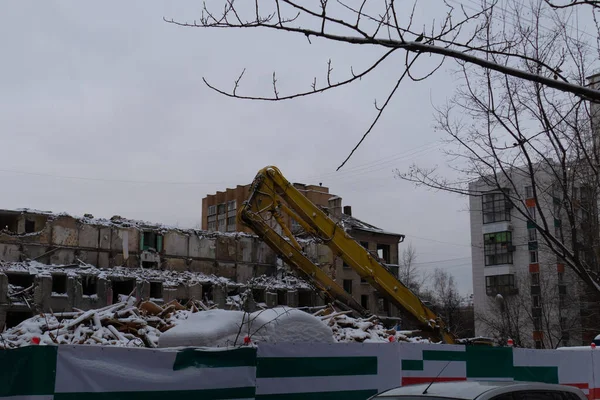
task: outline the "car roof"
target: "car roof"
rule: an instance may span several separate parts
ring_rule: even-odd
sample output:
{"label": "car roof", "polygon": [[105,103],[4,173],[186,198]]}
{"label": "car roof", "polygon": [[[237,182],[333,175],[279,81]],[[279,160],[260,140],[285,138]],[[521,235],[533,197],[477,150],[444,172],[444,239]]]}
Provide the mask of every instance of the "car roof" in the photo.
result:
{"label": "car roof", "polygon": [[578,392],[575,388],[565,386],[535,382],[495,381],[485,381],[437,382],[432,384],[423,396],[423,392],[429,384],[422,384],[408,385],[389,390],[381,394],[380,397],[395,396],[420,396],[441,397],[471,400],[476,398],[485,393],[493,390],[499,393],[508,391],[525,390],[560,390],[572,392]]}

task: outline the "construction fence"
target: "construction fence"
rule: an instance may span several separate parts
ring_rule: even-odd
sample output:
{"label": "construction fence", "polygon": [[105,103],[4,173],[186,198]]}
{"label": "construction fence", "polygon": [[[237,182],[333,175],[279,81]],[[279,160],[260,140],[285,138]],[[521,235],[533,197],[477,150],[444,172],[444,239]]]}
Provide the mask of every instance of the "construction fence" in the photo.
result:
{"label": "construction fence", "polygon": [[84,398],[91,400],[162,400],[169,398],[203,400],[213,399],[304,400],[363,400],[380,391],[402,385],[432,381],[438,375],[437,381],[453,381],[487,379],[529,381],[567,384],[582,388],[590,399],[600,399],[600,349],[566,350],[540,350],[451,345],[399,343],[365,344],[282,344],[232,349],[143,349],[91,346],[35,346],[0,351],[0,400],[71,400]]}

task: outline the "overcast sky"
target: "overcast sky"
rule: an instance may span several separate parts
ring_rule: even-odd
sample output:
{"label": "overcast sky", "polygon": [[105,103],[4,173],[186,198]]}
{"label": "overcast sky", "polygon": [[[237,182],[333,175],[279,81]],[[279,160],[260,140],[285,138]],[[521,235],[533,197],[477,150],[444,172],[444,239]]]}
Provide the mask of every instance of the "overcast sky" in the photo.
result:
{"label": "overcast sky", "polygon": [[332,58],[335,81],[348,77],[351,65],[357,71],[380,54],[377,49],[307,40],[301,36],[258,31],[204,30],[178,27],[163,22],[163,16],[193,21],[200,11],[201,1],[136,1],[72,2],[22,0],[3,7],[0,26],[3,58],[0,67],[0,123],[2,142],[0,208],[30,208],[109,218],[114,215],[193,228],[201,222],[201,200],[204,195],[239,184],[249,184],[259,168],[276,164],[290,181],[325,185],[353,209],[354,216],[385,229],[406,234],[406,242],[415,245],[421,269],[431,271],[437,265],[454,274],[463,293],[472,293],[468,199],[421,189],[394,178],[393,169],[406,170],[413,161],[423,166],[446,165],[438,142],[442,134],[433,130],[433,105],[442,105],[452,94],[457,82],[446,69],[421,83],[405,82],[372,134],[341,173],[334,172],[375,116],[374,98],[382,102],[401,70],[402,57],[394,58],[373,75],[352,86],[321,95],[280,103],[259,103],[226,98],[209,90],[202,82],[202,76],[228,89],[244,67],[247,75],[240,90],[245,94],[269,94],[272,71],[277,70],[280,93],[309,88],[313,76],[323,77],[328,59]]}

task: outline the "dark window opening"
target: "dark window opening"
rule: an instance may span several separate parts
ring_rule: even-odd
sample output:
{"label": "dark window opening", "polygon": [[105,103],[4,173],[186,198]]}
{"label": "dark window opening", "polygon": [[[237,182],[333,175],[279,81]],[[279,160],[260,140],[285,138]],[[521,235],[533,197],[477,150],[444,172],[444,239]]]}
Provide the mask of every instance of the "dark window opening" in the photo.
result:
{"label": "dark window opening", "polygon": [[492,193],[483,195],[482,202],[483,222],[484,224],[502,221],[510,221],[510,203],[505,198],[505,194],[501,192],[497,193]]}
{"label": "dark window opening", "polygon": [[369,309],[369,296],[367,295],[361,295],[361,306],[366,309]]}
{"label": "dark window opening", "polygon": [[559,294],[566,295],[567,291],[567,289],[566,285],[561,284],[558,286],[558,290]]}
{"label": "dark window opening", "polygon": [[26,220],[25,223],[25,233],[31,233],[35,232],[35,221],[31,220]]}
{"label": "dark window opening", "polygon": [[7,329],[12,328],[18,325],[22,322],[32,317],[33,317],[33,312],[29,311],[7,311],[6,316],[5,322],[5,326]]}
{"label": "dark window opening", "polygon": [[158,269],[158,263],[156,262],[147,261],[143,261],[142,264],[142,268],[151,269]]}
{"label": "dark window opening", "polygon": [[155,232],[149,231],[143,233],[143,246],[142,250],[144,250],[153,249],[158,251],[158,236]]}
{"label": "dark window opening", "polygon": [[390,256],[390,245],[382,244],[377,244],[377,253],[379,257],[385,261],[385,263],[391,263]]}
{"label": "dark window opening", "polygon": [[65,274],[53,274],[52,277],[52,292],[55,293],[62,294],[67,293],[67,275]]}
{"label": "dark window opening", "polygon": [[81,277],[82,289],[82,294],[85,296],[92,296],[97,294],[97,277],[88,275],[87,276],[83,276]]}
{"label": "dark window opening", "polygon": [[312,292],[307,290],[303,290],[298,292],[298,303],[299,307],[309,307],[313,305],[312,298]]}
{"label": "dark window opening", "polygon": [[361,241],[360,243],[362,247],[363,245],[363,247],[368,250],[369,246],[368,242]]}
{"label": "dark window opening", "polygon": [[533,307],[537,308],[541,307],[541,299],[540,295],[532,295],[532,301]]}
{"label": "dark window opening", "polygon": [[206,284],[202,284],[202,289],[203,297],[207,302],[213,300],[213,285],[210,283],[204,283]]}
{"label": "dark window opening", "polygon": [[539,317],[534,317],[533,320],[534,330],[538,331],[541,330],[542,323],[541,322],[541,318]]}
{"label": "dark window opening", "polygon": [[[120,303],[120,295],[124,296],[128,296],[134,291],[135,285],[135,279],[130,279],[126,280],[119,281],[115,280],[111,281],[112,286],[113,298],[113,304]],[[136,295],[134,293],[132,296]]]}
{"label": "dark window opening", "polygon": [[378,299],[379,311],[388,314],[390,310],[389,303],[388,299],[384,298],[380,298]]}
{"label": "dark window opening", "polygon": [[28,273],[10,272],[6,271],[5,274],[7,277],[9,284],[15,287],[15,289],[21,290],[28,288],[33,285],[34,281],[34,276]]}
{"label": "dark window opening", "polygon": [[343,288],[347,293],[352,294],[352,280],[343,280]]}
{"label": "dark window opening", "polygon": [[493,296],[499,294],[506,295],[515,294],[516,290],[514,278],[514,275],[509,274],[505,275],[486,276],[486,294],[489,296]]}
{"label": "dark window opening", "polygon": [[252,296],[255,302],[258,303],[265,303],[265,290],[263,289],[252,289]]}
{"label": "dark window opening", "polygon": [[499,232],[487,234],[484,235],[484,243],[485,265],[487,266],[505,264],[513,264],[513,253],[515,249],[512,245],[512,234],[509,230],[504,232]]}
{"label": "dark window opening", "polygon": [[343,267],[344,269],[348,269],[351,267],[345,262],[343,262]]}
{"label": "dark window opening", "polygon": [[12,233],[17,233],[18,227],[18,216],[16,215],[0,215],[0,231],[5,230]]}
{"label": "dark window opening", "polygon": [[531,285],[534,286],[538,286],[540,285],[539,272],[535,273],[531,273]]}
{"label": "dark window opening", "polygon": [[150,282],[150,298],[157,299],[162,299],[163,295],[163,286],[162,282]]}
{"label": "dark window opening", "polygon": [[277,304],[280,305],[287,305],[287,292],[284,290],[278,290],[277,293]]}
{"label": "dark window opening", "polygon": [[360,282],[362,284],[364,284],[368,283],[366,279],[362,278],[361,277]]}
{"label": "dark window opening", "polygon": [[534,295],[540,295],[541,293],[541,287],[539,285],[537,286],[532,285],[531,288],[531,294]]}

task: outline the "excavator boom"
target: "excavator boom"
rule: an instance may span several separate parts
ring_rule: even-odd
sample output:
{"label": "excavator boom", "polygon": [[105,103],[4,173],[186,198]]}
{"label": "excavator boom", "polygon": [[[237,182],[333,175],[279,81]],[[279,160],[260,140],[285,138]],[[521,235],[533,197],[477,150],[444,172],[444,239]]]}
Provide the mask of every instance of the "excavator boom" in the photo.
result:
{"label": "excavator boom", "polygon": [[[426,330],[438,335],[443,342],[451,344],[455,343],[455,337],[446,330],[442,320],[392,274],[361,245],[352,238],[322,210],[300,193],[281,173],[277,167],[269,166],[259,171],[252,185],[250,195],[238,212],[238,220],[250,228],[260,237],[287,263],[307,278],[319,289],[337,301],[364,316],[370,314],[356,300],[305,255],[301,246],[285,222],[284,215],[288,215],[300,225],[306,232],[326,245],[362,278],[394,304],[404,310]],[[278,226],[282,233],[276,232]]]}

